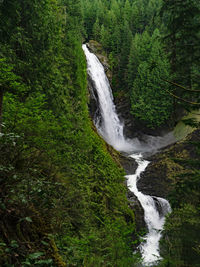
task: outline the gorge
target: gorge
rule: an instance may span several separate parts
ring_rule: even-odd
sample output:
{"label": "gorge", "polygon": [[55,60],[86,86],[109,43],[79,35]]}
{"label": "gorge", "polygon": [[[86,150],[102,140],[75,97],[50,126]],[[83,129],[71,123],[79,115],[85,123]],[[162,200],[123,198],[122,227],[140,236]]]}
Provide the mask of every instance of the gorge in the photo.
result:
{"label": "gorge", "polygon": [[200,1],[134,0],[48,0],[39,1],[17,0],[8,1],[0,0],[0,187],[0,266],[29,267],[71,267],[199,267],[200,259],[200,92],[200,47],[199,43],[200,31]]}
{"label": "gorge", "polygon": [[161,233],[164,223],[165,215],[171,211],[168,201],[162,198],[148,195],[145,195],[137,190],[137,181],[140,177],[140,174],[145,171],[145,169],[148,165],[148,161],[143,159],[143,155],[146,153],[155,153],[160,148],[174,141],[173,138],[169,138],[170,135],[158,138],[150,136],[146,136],[146,142],[141,142],[136,138],[132,139],[126,139],[123,133],[123,125],[120,121],[116,112],[111,89],[103,67],[102,65],[96,56],[88,50],[87,46],[84,44],[82,47],[86,56],[87,62],[87,68],[88,74],[93,84],[93,90],[95,90],[96,100],[99,105],[94,117],[94,122],[99,134],[103,137],[105,141],[111,145],[117,150],[134,159],[138,166],[135,173],[126,176],[129,190],[133,192],[138,199],[144,210],[144,219],[148,228],[148,232],[144,239],[145,241],[139,246],[142,256],[144,266],[151,266],[160,260],[159,247],[159,241],[161,237]]}

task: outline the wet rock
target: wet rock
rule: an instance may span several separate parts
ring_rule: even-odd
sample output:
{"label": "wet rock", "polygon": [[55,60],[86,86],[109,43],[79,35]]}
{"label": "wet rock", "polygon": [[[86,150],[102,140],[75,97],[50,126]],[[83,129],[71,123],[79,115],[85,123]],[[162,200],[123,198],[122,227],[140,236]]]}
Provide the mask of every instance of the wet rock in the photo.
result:
{"label": "wet rock", "polygon": [[170,189],[170,184],[173,182],[169,179],[168,174],[170,168],[170,171],[174,171],[177,167],[174,163],[174,169],[173,167],[169,167],[171,163],[173,166],[173,163],[169,160],[166,158],[162,157],[157,160],[150,163],[147,168],[145,172],[141,174],[140,178],[137,184],[138,188],[138,190],[142,192],[147,195],[162,197],[166,198]]}
{"label": "wet rock", "polygon": [[98,103],[98,98],[97,94],[95,90],[93,90],[94,87],[93,82],[88,75],[88,87],[89,95],[88,97],[90,100],[88,104],[88,106],[91,118],[95,119],[96,114],[98,111],[99,104]]}
{"label": "wet rock", "polygon": [[[134,212],[135,216],[136,228],[137,232],[140,232],[145,230],[146,226],[144,219],[144,211],[140,203],[134,193],[132,192],[128,189],[127,196],[127,198],[129,202],[129,206]],[[120,162],[122,166],[125,170],[127,175],[133,174],[135,173],[138,166],[138,165],[134,159],[132,158],[128,158],[127,156],[120,154]],[[126,184],[127,186],[127,183]]]}
{"label": "wet rock", "polygon": [[134,159],[132,158],[130,158],[124,155],[120,154],[120,162],[123,168],[124,168],[127,175],[134,174],[136,170],[138,165]]}
{"label": "wet rock", "polygon": [[136,231],[139,232],[144,231],[145,227],[146,229],[146,224],[144,220],[144,211],[140,203],[135,195],[129,189],[128,192],[127,196],[129,203],[129,207],[134,211],[135,217],[136,227]]}
{"label": "wet rock", "polygon": [[172,145],[168,148],[150,158],[151,162],[146,169],[144,173],[141,174],[141,177],[137,184],[138,190],[143,192],[145,194],[161,197],[168,198],[170,192],[173,188],[173,186],[176,180],[176,175],[183,172],[187,169],[188,166],[180,164],[173,159],[193,159],[197,158],[195,146],[191,146],[191,142],[200,142],[200,130],[198,129],[189,135],[185,140]]}
{"label": "wet rock", "polygon": [[130,102],[128,98],[122,95],[122,96],[115,97],[115,101],[117,113],[119,117],[120,121],[122,121],[124,125],[124,135],[128,138],[133,139],[131,138],[137,137],[138,130],[136,126],[136,123],[134,118],[130,113]]}

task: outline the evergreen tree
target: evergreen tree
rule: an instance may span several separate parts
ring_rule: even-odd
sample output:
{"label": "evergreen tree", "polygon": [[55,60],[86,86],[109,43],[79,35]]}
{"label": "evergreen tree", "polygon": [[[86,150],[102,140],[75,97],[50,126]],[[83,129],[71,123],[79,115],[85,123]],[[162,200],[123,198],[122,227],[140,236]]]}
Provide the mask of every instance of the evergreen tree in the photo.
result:
{"label": "evergreen tree", "polygon": [[135,52],[137,51],[137,47],[134,46],[138,44],[138,41],[139,35],[135,35],[134,39],[132,41],[129,56],[128,60],[127,77],[127,82],[128,90],[130,91],[132,87],[134,79],[136,78],[137,71],[137,67],[139,63],[137,59],[137,56]]}
{"label": "evergreen tree", "polygon": [[[94,131],[89,117],[87,104],[88,100],[86,72],[86,61],[81,46],[82,21],[79,2],[70,0],[18,1],[14,0],[0,2],[0,95],[4,94],[3,118],[4,128],[0,136],[0,148],[1,152],[0,163],[0,214],[2,218],[0,226],[0,266],[64,266],[68,265],[75,266],[104,266],[132,266],[134,261],[131,248],[131,236],[135,229],[133,212],[128,208],[124,183],[124,172],[112,158],[108,152],[104,142],[97,135]],[[96,11],[92,5],[100,1],[88,1],[94,13],[89,16],[96,18]],[[93,24],[88,26],[92,30]],[[109,39],[108,48],[111,48]]]}
{"label": "evergreen tree", "polygon": [[125,21],[122,27],[122,33],[121,35],[122,41],[119,58],[119,68],[118,73],[119,79],[119,88],[123,88],[123,90],[127,91],[127,68],[129,58],[128,57],[130,52],[130,48],[132,41],[133,37],[127,21]]}
{"label": "evergreen tree", "polygon": [[87,31],[87,36],[85,36],[89,39],[91,38],[93,29],[93,25],[95,22],[97,17],[96,16],[96,7],[94,7],[94,1],[86,0],[82,0],[81,4],[82,8],[82,12],[83,16],[84,27]]}
{"label": "evergreen tree", "polygon": [[111,45],[111,41],[109,32],[104,26],[104,25],[101,26],[100,37],[100,41],[104,48],[108,50],[110,49]]}
{"label": "evergreen tree", "polygon": [[101,27],[99,22],[99,18],[97,18],[96,21],[93,26],[93,33],[94,39],[98,41],[99,39],[100,41],[100,35]]}
{"label": "evergreen tree", "polygon": [[6,58],[0,58],[0,133],[1,131],[2,121],[3,103],[3,97],[5,93],[5,92],[9,92],[13,91],[15,94],[19,94],[23,89],[23,86],[20,87],[19,81],[19,77],[16,76],[13,72],[13,67],[12,65],[7,63],[6,60]]}
{"label": "evergreen tree", "polygon": [[123,12],[124,21],[128,21],[130,24],[131,20],[132,12],[131,5],[129,1],[130,0],[126,0],[124,5]]}
{"label": "evergreen tree", "polygon": [[164,83],[163,84],[162,78],[169,77],[169,64],[163,50],[162,46],[160,42],[160,35],[158,30],[156,29],[151,37],[146,31],[141,35],[136,35],[134,40],[135,44],[135,57],[134,59],[137,65],[136,77],[134,80],[132,88],[130,93],[131,101],[131,113],[137,118],[145,122],[149,127],[153,128],[160,125],[166,121],[169,117],[171,113],[172,109],[172,102],[170,97],[166,91],[168,89]]}
{"label": "evergreen tree", "polygon": [[[193,0],[173,1],[169,1],[163,1],[162,13],[164,22],[167,27],[167,32],[165,36],[166,44],[170,59],[172,68],[172,72],[174,73],[174,80],[179,83],[192,89],[194,82],[197,77],[194,73],[193,68],[195,64],[195,69],[199,68],[200,48],[199,40],[200,32],[200,6],[199,1]],[[184,93],[182,92],[178,93],[176,90],[176,94],[181,95]]]}

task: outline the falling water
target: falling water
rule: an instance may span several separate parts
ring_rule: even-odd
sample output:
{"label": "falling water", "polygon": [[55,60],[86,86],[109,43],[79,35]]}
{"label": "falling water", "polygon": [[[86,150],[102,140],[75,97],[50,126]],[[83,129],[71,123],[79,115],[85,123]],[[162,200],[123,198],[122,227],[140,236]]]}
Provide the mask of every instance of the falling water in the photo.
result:
{"label": "falling water", "polygon": [[[113,97],[111,89],[103,67],[97,57],[89,51],[86,45],[81,46],[85,53],[87,61],[87,68],[88,74],[94,85],[93,90],[96,90],[100,112],[94,122],[99,133],[105,140],[107,142],[112,145],[116,149],[128,153],[130,157],[135,159],[138,165],[135,174],[126,176],[129,189],[133,192],[140,202],[144,210],[144,218],[148,229],[148,233],[145,238],[145,241],[140,245],[140,249],[143,259],[144,266],[150,266],[155,265],[158,260],[160,260],[159,247],[159,240],[160,240],[166,214],[170,212],[170,206],[167,200],[162,198],[145,195],[137,190],[137,181],[140,177],[140,175],[146,168],[149,163],[148,161],[144,160],[141,153],[150,152],[154,152],[172,142],[173,142],[173,137],[169,134],[163,137],[158,137],[146,136],[146,142],[141,142],[136,138],[128,141],[124,136],[123,131],[123,125],[120,121],[116,112],[115,106],[113,102]],[[157,210],[158,205],[160,206],[159,211]]]}
{"label": "falling water", "polygon": [[[171,211],[170,205],[169,205],[168,201],[162,198],[149,196],[150,195],[145,195],[141,192],[138,191],[137,186],[137,181],[140,177],[140,174],[145,170],[149,163],[148,161],[142,159],[142,155],[133,154],[130,157],[134,158],[138,164],[138,167],[135,174],[126,176],[128,180],[127,183],[130,190],[135,194],[144,210],[144,219],[148,228],[148,233],[145,238],[145,242],[140,245],[140,250],[142,254],[143,258],[143,263],[148,266],[155,263],[160,260],[159,247],[159,241],[161,237],[161,231],[162,231],[165,219],[165,215]],[[160,213],[157,208],[158,204],[160,207]],[[156,204],[157,201],[157,206]]]}
{"label": "falling water", "polygon": [[106,141],[106,142],[110,144],[118,150],[121,151],[130,151],[132,144],[125,140],[123,133],[123,125],[120,121],[116,112],[115,106],[113,102],[113,97],[109,82],[105,73],[103,66],[95,55],[89,51],[86,45],[83,45],[83,49],[85,53],[87,60],[87,68],[88,74],[92,80],[98,96],[99,107],[100,111],[100,116],[96,118],[95,123],[97,129],[99,133]]}

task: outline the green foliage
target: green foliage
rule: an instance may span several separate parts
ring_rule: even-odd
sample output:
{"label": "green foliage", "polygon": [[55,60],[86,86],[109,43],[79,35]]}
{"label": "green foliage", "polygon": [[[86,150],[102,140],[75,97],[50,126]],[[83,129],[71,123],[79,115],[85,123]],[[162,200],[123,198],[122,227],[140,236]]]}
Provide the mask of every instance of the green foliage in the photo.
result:
{"label": "green foliage", "polygon": [[9,89],[16,89],[16,91],[20,91],[19,88],[19,83],[16,81],[20,78],[13,73],[13,66],[6,62],[6,58],[0,58],[0,90],[5,90],[5,91]]}
{"label": "green foliage", "polygon": [[164,232],[163,251],[164,260],[160,266],[185,266],[196,267],[199,265],[200,255],[199,251],[200,241],[200,224],[199,220],[200,212],[200,192],[200,174],[199,169],[200,145],[199,141],[195,142],[190,142],[190,149],[194,150],[195,156],[193,159],[173,159],[184,167],[185,171],[175,176],[175,183],[169,197],[172,205],[173,211],[171,215],[167,219]]}
{"label": "green foliage", "polygon": [[[129,71],[129,84],[133,78],[134,79],[133,84],[130,95],[131,95],[131,113],[137,118],[141,120],[146,122],[147,126],[153,128],[162,125],[169,117],[171,113],[172,107],[172,102],[170,97],[166,91],[169,88],[163,83],[162,78],[166,78],[169,77],[169,64],[163,52],[162,46],[159,39],[159,31],[155,30],[152,37],[145,31],[142,35],[136,35],[133,42],[134,50],[131,55],[129,63],[130,70]],[[135,79],[130,75],[134,69]]]}
{"label": "green foliage", "polygon": [[[112,222],[107,218],[104,222],[104,227],[101,227],[98,232],[91,226],[89,233],[81,235],[82,238],[70,238],[68,237],[64,239],[61,245],[61,250],[62,248],[64,254],[73,264],[77,266],[81,266],[81,262],[85,266],[112,266],[113,264],[117,264],[117,266],[132,266],[132,264],[138,260],[136,256],[132,257],[130,249],[129,254],[130,255],[125,257],[127,251],[124,250],[127,248],[127,241],[131,242],[127,238],[127,234],[130,234],[133,230],[131,226],[128,227],[124,225],[119,218]],[[84,262],[81,261],[84,256]]]}
{"label": "green foliage", "polygon": [[104,25],[101,26],[100,37],[100,42],[103,44],[104,48],[109,49],[110,45],[110,41],[109,32],[107,29],[105,29]]}
{"label": "green foliage", "polygon": [[[114,0],[110,1],[100,0],[69,0],[19,1],[15,0],[0,2],[0,86],[2,127],[0,137],[0,148],[1,152],[0,163],[0,215],[2,219],[0,226],[0,265],[5,266],[124,266],[134,266],[138,261],[138,255],[133,256],[131,236],[135,235],[134,213],[128,208],[124,183],[124,172],[109,154],[105,144],[92,129],[92,123],[89,117],[87,103],[86,61],[81,46],[82,38],[89,39],[94,38],[102,43],[112,64],[113,80],[117,90],[123,90],[123,95],[130,95],[132,114],[152,128],[160,125],[168,119],[172,112],[172,101],[167,92],[172,89],[161,79],[170,79],[170,67],[157,28],[167,31],[167,42],[169,46],[172,71],[176,65],[175,78],[184,79],[184,85],[198,89],[199,46],[197,41],[199,36],[198,16],[199,4],[195,1],[172,1],[164,1],[163,21],[166,25],[162,24],[158,14],[162,1],[152,0]],[[166,232],[169,237],[163,264],[168,261],[171,266],[197,265],[199,254],[198,232],[199,228],[198,216],[199,180],[198,161],[184,161],[189,168],[185,174],[181,174],[174,186],[177,196],[172,191],[171,200],[174,206],[174,212],[171,216],[166,227]],[[187,195],[193,194],[192,202]],[[181,235],[185,230],[187,234]],[[176,59],[173,52],[177,53]]]}
{"label": "green foliage", "polygon": [[[69,0],[58,1],[46,0],[38,2],[24,0],[19,2],[14,0],[0,3],[0,40],[1,54],[0,67],[1,71],[0,82],[5,92],[3,106],[3,125],[0,137],[0,148],[1,152],[0,163],[0,204],[1,208],[0,215],[3,219],[0,228],[2,238],[0,249],[0,266],[64,266],[68,265],[87,266],[93,266],[98,262],[99,266],[114,266],[116,263],[121,266],[131,266],[135,260],[131,250],[131,236],[135,233],[134,214],[128,207],[124,182],[124,172],[111,157],[108,152],[105,144],[92,129],[92,123],[89,117],[87,103],[87,86],[85,57],[81,47],[82,19],[80,2]],[[101,11],[97,11],[99,18],[103,15]],[[101,19],[97,24],[101,25]]]}
{"label": "green foliage", "polygon": [[[164,39],[169,58],[170,58],[172,71],[174,75],[174,81],[186,87],[195,89],[199,89],[199,67],[200,47],[199,43],[200,29],[200,6],[199,2],[195,0],[189,1],[190,0],[178,1],[173,1],[163,1],[162,12],[161,12],[163,20],[166,26],[165,31],[165,35]],[[199,94],[185,91],[179,88],[175,88],[175,94],[183,98],[188,100],[199,99]],[[188,104],[182,103],[183,106]]]}
{"label": "green foliage", "polygon": [[[149,0],[125,1],[114,1],[108,2],[103,0],[97,1],[93,4],[92,0],[82,0],[83,8],[84,20],[88,34],[88,38],[94,38],[101,43],[108,54],[108,58],[111,59],[111,65],[113,77],[113,88],[114,94],[117,90],[125,92],[126,102],[130,103],[129,112],[138,120],[143,122],[147,127],[154,128],[159,126],[166,122],[172,114],[172,97],[168,95],[169,85],[161,79],[170,79],[170,65],[163,47],[161,36],[163,31],[163,27],[159,13],[162,5],[162,1]],[[93,34],[87,26],[88,22],[93,23]],[[89,11],[87,7],[89,5],[92,11]],[[91,15],[96,18],[91,20]],[[104,15],[100,10],[104,9]],[[159,34],[159,28],[162,32]],[[96,13],[93,11],[95,7]],[[130,95],[130,101],[128,98]]]}
{"label": "green foliage", "polygon": [[55,265],[52,265],[53,261],[52,259],[48,259],[44,260],[39,258],[45,254],[42,252],[34,252],[36,253],[29,254],[27,257],[25,262],[22,262],[22,266],[24,267],[31,266],[52,266],[52,267]]}
{"label": "green foliage", "polygon": [[101,38],[102,32],[101,34],[101,29],[98,17],[97,19],[93,26],[93,32],[94,38],[95,40],[99,40]]}
{"label": "green foliage", "polygon": [[124,1],[119,1],[115,0],[111,1],[99,0],[100,1],[86,0],[82,0],[83,13],[84,23],[88,34],[87,39],[92,39],[94,38],[101,43],[107,52],[115,56],[115,65],[113,69],[114,83],[114,90],[123,90],[127,91],[128,82],[127,81],[128,61],[132,39],[134,35],[138,32],[142,33],[148,25],[151,32],[155,29],[155,17],[161,5],[161,1],[150,0],[152,1],[142,0],[132,1],[128,0]]}

